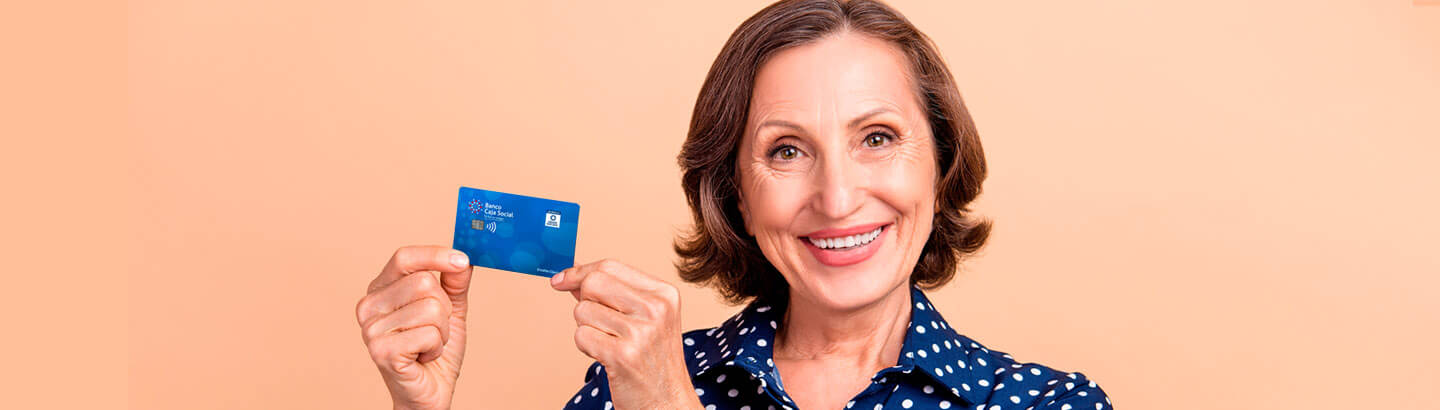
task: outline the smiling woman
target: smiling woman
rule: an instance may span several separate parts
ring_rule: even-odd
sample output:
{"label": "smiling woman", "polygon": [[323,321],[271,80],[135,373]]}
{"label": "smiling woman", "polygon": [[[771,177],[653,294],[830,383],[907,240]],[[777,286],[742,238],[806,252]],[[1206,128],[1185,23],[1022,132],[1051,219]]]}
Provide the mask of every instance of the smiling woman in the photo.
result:
{"label": "smiling woman", "polygon": [[[931,41],[894,10],[876,1],[788,0],[772,4],[741,24],[721,50],[702,87],[679,160],[695,229],[675,242],[681,279],[713,286],[730,301],[749,305],[718,327],[681,333],[677,288],[615,260],[603,260],[566,269],[550,279],[552,288],[574,295],[575,347],[597,361],[584,372],[585,385],[565,405],[575,409],[724,408],[860,408],[1105,409],[1111,404],[1102,389],[1083,375],[1018,361],[956,332],[922,291],[944,285],[954,276],[960,260],[984,246],[991,224],[967,209],[980,193],[986,170],[980,141],[950,73]],[[364,336],[399,408],[447,408],[463,357],[469,271],[464,255],[439,247],[412,247],[399,249],[356,308]]]}

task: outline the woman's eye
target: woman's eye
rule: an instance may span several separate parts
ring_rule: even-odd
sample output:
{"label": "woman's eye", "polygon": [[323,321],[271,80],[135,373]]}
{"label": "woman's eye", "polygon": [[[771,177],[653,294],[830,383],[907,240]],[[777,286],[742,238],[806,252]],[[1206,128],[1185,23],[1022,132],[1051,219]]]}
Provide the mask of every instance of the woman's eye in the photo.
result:
{"label": "woman's eye", "polygon": [[869,147],[879,147],[884,145],[893,138],[889,134],[878,133],[873,133],[867,136],[864,141],[865,145]]}
{"label": "woman's eye", "polygon": [[792,146],[787,145],[778,148],[772,152],[772,156],[778,158],[782,160],[792,160],[799,156],[799,150]]}

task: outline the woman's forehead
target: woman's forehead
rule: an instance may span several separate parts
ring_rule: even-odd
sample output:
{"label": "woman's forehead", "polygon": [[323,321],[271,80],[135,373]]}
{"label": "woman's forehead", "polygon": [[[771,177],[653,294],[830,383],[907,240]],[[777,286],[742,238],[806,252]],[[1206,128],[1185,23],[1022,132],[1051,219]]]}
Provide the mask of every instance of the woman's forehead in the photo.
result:
{"label": "woman's forehead", "polygon": [[868,36],[855,34],[840,34],[778,52],[759,68],[749,110],[751,118],[782,116],[798,121],[847,120],[882,107],[888,107],[905,114],[914,114],[920,107],[907,63],[898,47],[891,43]]}

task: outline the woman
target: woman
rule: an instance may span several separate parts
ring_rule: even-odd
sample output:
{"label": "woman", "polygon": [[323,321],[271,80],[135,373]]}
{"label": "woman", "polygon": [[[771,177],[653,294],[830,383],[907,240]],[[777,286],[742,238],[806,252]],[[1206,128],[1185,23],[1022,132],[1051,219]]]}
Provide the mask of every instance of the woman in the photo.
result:
{"label": "woman", "polygon": [[[929,40],[893,9],[874,1],[788,0],[771,5],[743,23],[724,46],[699,94],[689,134],[679,159],[696,230],[676,243],[680,276],[688,282],[711,284],[732,302],[751,302],[745,309],[716,328],[680,333],[677,288],[611,259],[577,266],[553,276],[550,286],[575,296],[576,347],[598,361],[585,371],[585,384],[565,405],[576,409],[727,408],[845,408],[1106,409],[1111,405],[1101,389],[1079,373],[1062,372],[989,349],[951,329],[922,291],[948,283],[961,259],[982,247],[991,227],[966,207],[980,193],[986,167],[977,134],[946,66]],[[448,408],[463,355],[469,264],[461,253],[441,247],[407,247],[397,251],[356,308],[365,339],[398,408]]]}

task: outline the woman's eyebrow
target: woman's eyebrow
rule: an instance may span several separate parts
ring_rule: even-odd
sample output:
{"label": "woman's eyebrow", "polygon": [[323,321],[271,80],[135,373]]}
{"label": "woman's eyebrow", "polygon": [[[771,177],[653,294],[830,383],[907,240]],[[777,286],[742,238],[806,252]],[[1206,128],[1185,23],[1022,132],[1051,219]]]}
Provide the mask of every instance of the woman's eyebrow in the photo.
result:
{"label": "woman's eyebrow", "polygon": [[[863,122],[881,114],[897,111],[890,107],[877,107],[856,117],[849,122],[849,128],[853,129],[859,127]],[[775,126],[792,129],[798,132],[804,132],[804,128],[793,122],[777,119],[772,119],[761,122],[755,129],[760,130],[769,127]]]}
{"label": "woman's eyebrow", "polygon": [[850,129],[855,129],[860,127],[863,122],[871,118],[887,112],[897,112],[890,107],[881,107],[878,107],[856,117],[850,121],[849,126]]}
{"label": "woman's eyebrow", "polygon": [[786,128],[789,128],[798,132],[804,132],[804,129],[799,125],[790,121],[775,119],[771,119],[762,122],[757,126],[756,130],[761,130],[768,127],[775,126]]}

